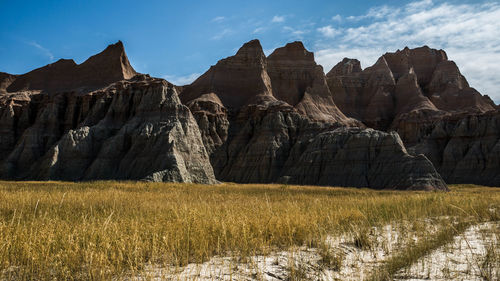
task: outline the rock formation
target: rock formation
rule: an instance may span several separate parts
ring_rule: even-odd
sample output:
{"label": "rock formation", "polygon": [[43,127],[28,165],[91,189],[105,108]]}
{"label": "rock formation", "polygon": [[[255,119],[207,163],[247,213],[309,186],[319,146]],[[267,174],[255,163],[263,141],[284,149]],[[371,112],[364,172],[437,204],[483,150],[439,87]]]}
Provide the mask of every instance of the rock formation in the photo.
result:
{"label": "rock formation", "polygon": [[446,52],[425,47],[404,50],[385,54],[371,67],[361,70],[357,60],[345,59],[334,67],[327,75],[327,80],[335,101],[346,115],[358,119],[369,127],[389,131],[396,131],[401,137],[409,151],[413,153],[423,153],[431,160],[446,181],[450,183],[473,183],[499,186],[500,182],[496,174],[500,173],[500,159],[496,148],[500,135],[497,122],[498,108],[488,96],[483,96],[470,86],[453,61],[449,61]]}
{"label": "rock formation", "polygon": [[423,124],[419,131],[418,142],[406,145],[413,154],[421,153],[426,155],[433,163],[447,183],[469,183],[493,186],[500,186],[500,111],[494,110],[484,113],[472,113],[450,114],[429,124]]}
{"label": "rock formation", "polygon": [[[161,79],[155,79],[145,75],[136,75],[128,79],[135,72],[130,66],[120,42],[107,48],[104,52],[88,59],[85,63],[76,66],[68,62],[56,63],[17,77],[7,88],[7,93],[2,94],[0,106],[1,153],[0,160],[0,177],[6,179],[68,180],[120,179],[212,183],[216,182],[197,124],[188,108],[180,103],[175,86]],[[63,70],[66,66],[68,72],[80,75],[71,79]],[[88,91],[97,87],[101,89]]]}
{"label": "rock formation", "polygon": [[[292,155],[287,161],[284,168],[282,179],[288,183],[301,184],[311,184],[335,186],[368,186],[374,188],[441,190],[446,190],[447,188],[442,179],[428,159],[422,154],[413,157],[407,153],[401,140],[396,132],[386,133],[370,129],[348,128],[340,128],[335,130],[322,133],[309,140],[307,145],[298,145],[292,151]],[[305,147],[301,153],[297,153],[301,146]]]}
{"label": "rock formation", "polygon": [[[336,106],[321,66],[316,64],[313,53],[307,51],[301,42],[294,42],[276,50],[266,59],[258,41],[254,40],[243,45],[235,56],[221,60],[193,83],[184,87],[180,99],[190,108],[198,123],[206,148],[211,154],[211,160],[217,180],[246,183],[255,182],[269,183],[284,182],[299,184],[334,185],[380,188],[419,189],[447,189],[445,184],[425,156],[409,156],[397,135],[361,129],[343,130],[336,128],[343,127],[364,127],[360,122],[346,117]],[[324,154],[325,158],[318,157],[311,163],[311,155]],[[340,166],[350,167],[341,172],[333,170]],[[349,154],[357,155],[357,159],[349,160]],[[359,70],[354,66],[346,70],[353,72]],[[338,145],[324,146],[319,145],[328,142]],[[313,170],[305,169],[308,164]]]}
{"label": "rock formation", "polygon": [[284,47],[276,49],[268,58],[268,66],[267,71],[271,80],[273,96],[277,99],[285,102],[293,106],[302,114],[312,120],[334,122],[341,124],[345,124],[350,122],[334,103],[332,95],[329,90],[322,67],[316,64],[313,53],[306,50],[301,42],[294,42],[288,44]]}
{"label": "rock formation", "polygon": [[73,90],[92,90],[106,86],[111,83],[125,79],[131,79],[136,73],[130,64],[124,50],[123,43],[120,41],[115,44],[109,46],[102,52],[91,57],[78,66],[72,59],[61,59],[56,62],[34,70],[25,74],[17,76],[15,80],[6,88],[7,92],[15,92],[31,90],[42,90],[51,93]]}
{"label": "rock formation", "polygon": [[411,119],[426,122],[430,119],[439,119],[448,113],[470,112],[483,113],[497,108],[488,96],[482,96],[474,89],[470,87],[454,62],[448,60],[446,53],[442,50],[436,50],[425,46],[420,48],[412,49],[406,48],[393,53],[386,53],[371,67],[361,70],[358,60],[346,59],[334,66],[326,76],[331,91],[338,106],[347,116],[356,118],[370,127],[385,130],[393,129],[403,134],[403,140],[408,140],[404,134],[406,120]]}
{"label": "rock formation", "polygon": [[379,58],[374,65],[363,70],[359,61],[347,58],[337,64],[325,75],[322,68],[301,42],[290,43],[266,57],[258,40],[252,40],[241,47],[235,55],[221,60],[190,85],[176,86],[164,80],[137,73],[130,65],[121,42],[111,45],[102,52],[77,65],[73,60],[61,60],[22,75],[0,74],[0,179],[71,180],[120,179],[209,183],[219,180],[243,183],[277,183],[368,187],[380,189],[402,189],[447,190],[446,182],[500,185],[500,110],[487,96],[483,96],[470,86],[454,62],[449,61],[445,52],[424,47],[388,53]]}
{"label": "rock formation", "polygon": [[221,60],[190,85],[186,86],[181,95],[181,98],[184,103],[205,95],[205,99],[212,97],[217,98],[214,102],[220,101],[226,108],[232,111],[236,111],[246,104],[275,99],[272,95],[271,82],[266,69],[267,62],[261,46],[259,40],[253,40],[243,45],[234,56]]}
{"label": "rock formation", "polygon": [[212,155],[212,162],[217,178],[224,181],[269,183],[276,182],[291,184],[342,186],[399,189],[447,189],[445,184],[428,159],[422,155],[415,157],[408,154],[398,136],[370,129],[336,127],[335,123],[315,122],[298,113],[289,105],[282,102],[269,103],[271,104],[249,106],[243,110],[231,124],[230,138]]}

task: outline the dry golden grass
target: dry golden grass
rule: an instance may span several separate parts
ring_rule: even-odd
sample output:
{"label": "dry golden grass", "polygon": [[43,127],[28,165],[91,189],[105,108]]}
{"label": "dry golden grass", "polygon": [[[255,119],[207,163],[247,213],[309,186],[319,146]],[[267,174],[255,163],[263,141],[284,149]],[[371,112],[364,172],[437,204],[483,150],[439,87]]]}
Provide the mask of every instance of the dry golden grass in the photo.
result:
{"label": "dry golden grass", "polygon": [[249,185],[223,184],[211,186],[202,185],[107,181],[79,183],[57,182],[0,182],[0,279],[33,280],[96,280],[109,279],[128,272],[139,272],[146,263],[182,266],[191,262],[202,262],[215,255],[235,255],[243,257],[298,245],[318,246],[329,234],[337,234],[370,226],[378,226],[397,220],[413,221],[421,218],[449,216],[477,221],[498,220],[500,216],[500,189],[471,186],[452,186],[450,192],[419,192],[377,191],[361,189],[267,185]]}

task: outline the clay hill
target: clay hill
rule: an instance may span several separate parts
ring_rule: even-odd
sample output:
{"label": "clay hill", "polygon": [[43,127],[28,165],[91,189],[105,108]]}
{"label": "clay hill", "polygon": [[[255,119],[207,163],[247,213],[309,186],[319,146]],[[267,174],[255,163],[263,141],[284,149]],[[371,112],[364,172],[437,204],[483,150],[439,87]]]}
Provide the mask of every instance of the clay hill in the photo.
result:
{"label": "clay hill", "polygon": [[221,60],[191,84],[180,87],[163,80],[137,73],[130,65],[121,42],[113,45],[79,65],[70,60],[62,60],[22,75],[0,74],[0,179],[63,180],[126,179],[138,180],[213,183],[218,180],[242,183],[280,183],[402,189],[447,190],[446,183],[474,183],[500,186],[500,114],[497,107],[490,99],[471,88],[454,63],[448,60],[444,51],[426,47],[384,54],[373,67],[362,69],[358,60],[344,59],[325,75],[322,67],[315,62],[313,53],[306,50],[301,42],[290,43],[266,57],[258,40],[252,40],[241,47],[235,55]]}

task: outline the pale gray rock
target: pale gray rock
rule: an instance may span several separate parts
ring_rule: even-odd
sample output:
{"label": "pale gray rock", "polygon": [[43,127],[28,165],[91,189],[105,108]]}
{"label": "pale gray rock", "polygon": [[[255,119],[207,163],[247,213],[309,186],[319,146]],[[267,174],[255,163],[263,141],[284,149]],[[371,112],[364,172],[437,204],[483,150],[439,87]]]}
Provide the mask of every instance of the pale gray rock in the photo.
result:
{"label": "pale gray rock", "polygon": [[350,128],[337,128],[332,124],[312,121],[293,110],[291,106],[283,102],[278,102],[263,105],[247,106],[230,126],[228,141],[212,154],[212,162],[218,180],[248,183],[256,182],[265,183],[279,182],[292,184],[361,187],[367,187],[381,189],[402,189],[447,190],[447,186],[436,171],[431,162],[424,155],[412,156],[407,153],[397,133],[386,133],[372,129]]}
{"label": "pale gray rock", "polygon": [[300,149],[294,149],[282,172],[281,181],[293,184],[307,184],[337,186],[364,186],[379,189],[428,190],[447,190],[448,188],[429,160],[422,154],[415,156],[409,155],[396,132],[387,133],[371,129],[349,128],[341,128],[322,133],[309,140],[304,151],[300,153]]}
{"label": "pale gray rock", "polygon": [[428,156],[447,183],[469,183],[493,186],[500,186],[500,111],[492,111],[482,114],[470,114],[452,115],[444,117],[422,131],[421,141],[409,147],[409,151],[413,153],[422,153]]}
{"label": "pale gray rock", "polygon": [[[117,82],[102,90],[81,96],[64,93],[54,95],[39,113],[34,124],[26,130],[14,149],[2,165],[1,178],[51,180],[75,180],[120,179],[205,183],[216,183],[214,175],[195,120],[186,106],[182,105],[172,84],[160,79],[153,79],[146,76],[137,76],[133,79]],[[68,119],[81,121],[74,127],[66,130],[64,121]],[[67,104],[80,104],[77,111]],[[92,103],[83,103],[82,98]],[[68,102],[74,98],[77,102]],[[57,118],[61,116],[67,116],[67,118]]]}

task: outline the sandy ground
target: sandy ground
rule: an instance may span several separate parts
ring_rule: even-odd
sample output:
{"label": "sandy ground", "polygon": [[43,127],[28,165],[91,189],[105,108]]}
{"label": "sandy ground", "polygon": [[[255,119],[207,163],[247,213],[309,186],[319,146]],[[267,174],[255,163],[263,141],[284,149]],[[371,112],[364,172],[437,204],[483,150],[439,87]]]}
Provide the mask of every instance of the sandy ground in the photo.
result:
{"label": "sandy ground", "polygon": [[[500,243],[497,230],[496,234],[490,230],[500,227],[500,224],[486,223],[470,227],[467,231],[456,237],[453,242],[438,249],[421,259],[410,268],[400,271],[396,276],[395,280],[483,280],[500,280],[500,267],[499,260],[491,260],[495,251],[500,251],[499,247]],[[489,253],[490,260],[486,259]]]}
{"label": "sandy ground", "polygon": [[[248,258],[248,262],[242,263],[230,257],[215,257],[202,264],[192,264],[180,269],[148,266],[144,274],[130,279],[139,280],[271,280],[293,280],[290,276],[294,276],[299,280],[362,280],[366,278],[389,257],[410,240],[418,239],[407,229],[388,225],[383,227],[369,230],[368,237],[371,245],[363,247],[356,245],[356,238],[360,236],[354,233],[340,237],[330,237],[326,239],[327,251],[332,262],[325,264],[325,252],[319,249],[302,247],[286,251],[275,252],[266,256],[253,256]],[[429,222],[425,229],[430,234],[438,230]]]}

